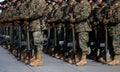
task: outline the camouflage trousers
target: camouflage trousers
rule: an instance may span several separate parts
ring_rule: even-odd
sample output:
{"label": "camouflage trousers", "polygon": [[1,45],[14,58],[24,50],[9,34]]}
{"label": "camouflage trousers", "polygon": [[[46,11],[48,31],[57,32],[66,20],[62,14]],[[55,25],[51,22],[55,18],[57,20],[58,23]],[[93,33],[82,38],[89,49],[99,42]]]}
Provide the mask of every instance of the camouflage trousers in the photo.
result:
{"label": "camouflage trousers", "polygon": [[89,37],[89,33],[87,32],[80,32],[79,31],[78,36],[79,45],[82,51],[82,53],[87,54],[90,52],[87,50],[89,50],[88,47],[87,42],[88,44]]}
{"label": "camouflage trousers", "polygon": [[37,53],[41,53],[40,54],[42,53],[43,45],[43,36],[41,31],[35,31],[34,33],[33,31],[33,36],[34,44],[37,49]]}
{"label": "camouflage trousers", "polygon": [[120,54],[120,24],[118,24],[114,26],[110,26],[108,32],[109,30],[109,33],[112,38],[112,43],[113,49],[115,54]]}

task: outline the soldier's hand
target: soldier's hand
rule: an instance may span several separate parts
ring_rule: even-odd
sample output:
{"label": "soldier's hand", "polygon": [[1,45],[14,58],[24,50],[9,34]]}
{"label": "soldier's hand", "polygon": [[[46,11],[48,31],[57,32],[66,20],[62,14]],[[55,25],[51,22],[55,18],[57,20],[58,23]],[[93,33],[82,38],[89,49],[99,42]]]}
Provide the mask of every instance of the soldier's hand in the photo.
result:
{"label": "soldier's hand", "polygon": [[93,26],[97,26],[97,24],[94,20],[93,25]]}
{"label": "soldier's hand", "polygon": [[14,20],[18,20],[19,18],[19,16],[14,16]]}
{"label": "soldier's hand", "polygon": [[104,19],[103,22],[104,25],[106,25],[110,22],[106,19]]}
{"label": "soldier's hand", "polygon": [[70,18],[69,20],[72,24],[73,22],[74,24],[75,20],[74,18]]}
{"label": "soldier's hand", "polygon": [[19,25],[20,21],[16,21],[15,20],[14,25]]}
{"label": "soldier's hand", "polygon": [[29,25],[29,22],[28,21],[24,21],[24,25],[27,26]]}
{"label": "soldier's hand", "polygon": [[8,18],[8,22],[12,21],[12,19],[10,18]]}
{"label": "soldier's hand", "polygon": [[69,27],[70,25],[70,29],[71,28],[75,27],[73,26],[75,25],[70,23]]}
{"label": "soldier's hand", "polygon": [[53,29],[55,26],[55,24],[53,22],[52,25]]}
{"label": "soldier's hand", "polygon": [[51,22],[49,21],[51,20],[46,20],[47,23]]}
{"label": "soldier's hand", "polygon": [[8,26],[11,26],[12,24],[13,23],[8,23]]}
{"label": "soldier's hand", "polygon": [[26,15],[25,14],[23,18],[25,19],[25,20],[29,18],[30,17]]}

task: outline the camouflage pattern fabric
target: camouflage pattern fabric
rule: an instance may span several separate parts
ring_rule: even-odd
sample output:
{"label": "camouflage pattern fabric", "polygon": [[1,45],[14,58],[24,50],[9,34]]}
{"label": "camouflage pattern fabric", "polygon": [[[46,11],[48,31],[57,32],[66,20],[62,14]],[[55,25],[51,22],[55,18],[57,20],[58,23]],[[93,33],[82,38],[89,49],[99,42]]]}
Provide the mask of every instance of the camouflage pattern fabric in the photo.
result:
{"label": "camouflage pattern fabric", "polygon": [[87,22],[87,18],[89,17],[91,11],[91,7],[89,2],[86,0],[82,0],[79,4],[79,2],[75,4],[73,9],[74,13],[73,15],[75,16],[73,16],[76,20],[78,18],[80,22],[76,24],[75,25],[75,31],[79,33],[79,35],[78,33],[79,37],[78,40],[79,38],[79,42],[80,48],[81,48],[83,53],[88,54],[88,48],[87,43],[89,38],[88,33],[88,32],[92,30],[90,26]]}
{"label": "camouflage pattern fabric", "polygon": [[108,28],[109,33],[112,38],[112,43],[115,54],[120,54],[120,1],[118,1],[116,0],[112,5],[110,8],[109,15],[110,19],[109,17],[110,26],[109,24],[109,30]]}
{"label": "camouflage pattern fabric", "polygon": [[[40,22],[40,19],[38,19],[33,21],[32,21],[30,25],[31,32],[32,30],[33,32],[34,45],[36,46],[38,53],[41,53],[43,46],[42,47],[43,39],[42,30],[41,32],[42,28],[41,30],[42,26],[42,22]],[[34,14],[31,14],[37,16],[35,15],[39,16],[42,16],[43,12],[45,8],[46,3],[45,2],[44,0],[33,0],[30,5],[32,8]]]}

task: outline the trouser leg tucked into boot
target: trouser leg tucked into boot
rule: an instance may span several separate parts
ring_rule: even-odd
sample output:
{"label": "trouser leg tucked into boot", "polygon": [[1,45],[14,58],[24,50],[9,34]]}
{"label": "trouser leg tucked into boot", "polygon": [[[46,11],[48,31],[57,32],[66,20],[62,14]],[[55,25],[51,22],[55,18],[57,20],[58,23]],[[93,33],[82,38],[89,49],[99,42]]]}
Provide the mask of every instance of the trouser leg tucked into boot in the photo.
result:
{"label": "trouser leg tucked into boot", "polygon": [[87,55],[86,54],[82,54],[81,60],[77,63],[75,64],[78,66],[83,66],[87,64],[87,60],[86,57]]}
{"label": "trouser leg tucked into boot", "polygon": [[42,59],[42,55],[43,43],[42,45],[43,41],[43,37],[41,31],[37,31],[33,32],[33,34],[34,44],[37,51],[36,53],[37,57],[36,55],[37,59],[36,57],[34,61],[34,58],[32,63],[31,61],[30,64],[32,66],[39,66],[43,65]]}
{"label": "trouser leg tucked into boot", "polygon": [[42,56],[42,46],[37,46],[36,49],[37,47],[37,51],[34,57],[33,56],[33,60],[32,58],[30,64],[32,66],[39,66],[43,65]]}
{"label": "trouser leg tucked into boot", "polygon": [[39,66],[43,65],[42,56],[42,54],[37,54],[37,59],[35,59],[29,64],[32,66]]}

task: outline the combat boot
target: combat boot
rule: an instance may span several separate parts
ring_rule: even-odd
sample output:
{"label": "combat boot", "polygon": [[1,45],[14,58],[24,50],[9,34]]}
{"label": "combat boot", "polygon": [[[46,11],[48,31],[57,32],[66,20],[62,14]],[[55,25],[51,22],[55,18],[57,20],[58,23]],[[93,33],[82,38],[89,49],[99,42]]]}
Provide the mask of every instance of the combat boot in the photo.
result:
{"label": "combat boot", "polygon": [[27,64],[28,60],[28,58],[26,54],[24,53],[23,52],[22,58],[21,58],[23,62]]}
{"label": "combat boot", "polygon": [[8,46],[8,50],[10,51],[11,50],[11,46],[9,44]]}
{"label": "combat boot", "polygon": [[37,59],[35,55],[30,59],[30,63],[35,61]]}
{"label": "combat boot", "polygon": [[76,64],[77,63],[81,60],[77,57],[75,59]]}
{"label": "combat boot", "polygon": [[113,57],[110,57],[106,62],[107,64],[111,62],[112,60],[113,62]]}
{"label": "combat boot", "polygon": [[59,59],[60,57],[58,53],[56,53],[55,56],[55,58]]}
{"label": "combat boot", "polygon": [[14,48],[12,51],[12,54],[15,56],[17,56],[17,52]]}
{"label": "combat boot", "polygon": [[83,66],[87,64],[87,58],[86,60],[87,55],[86,54],[82,54],[81,60],[77,63],[75,64],[78,66]]}
{"label": "combat boot", "polygon": [[100,62],[105,64],[106,62],[104,58],[105,57],[101,57],[97,60]]}
{"label": "combat boot", "polygon": [[110,65],[114,66],[119,64],[119,55],[115,55],[113,60],[112,61],[107,64]]}
{"label": "combat boot", "polygon": [[106,55],[103,53],[101,53],[98,57],[97,61],[105,64],[106,62],[105,57],[106,59]]}
{"label": "combat boot", "polygon": [[80,60],[81,56],[78,52],[78,54],[76,54],[75,61],[77,64]]}
{"label": "combat boot", "polygon": [[31,61],[30,66],[42,66],[43,65],[42,56],[41,54],[37,54],[37,59],[34,59],[36,60],[32,62]]}
{"label": "combat boot", "polygon": [[68,59],[68,63],[72,64],[73,62],[72,63],[72,58],[69,57]]}

